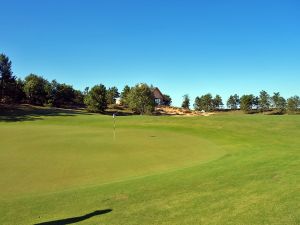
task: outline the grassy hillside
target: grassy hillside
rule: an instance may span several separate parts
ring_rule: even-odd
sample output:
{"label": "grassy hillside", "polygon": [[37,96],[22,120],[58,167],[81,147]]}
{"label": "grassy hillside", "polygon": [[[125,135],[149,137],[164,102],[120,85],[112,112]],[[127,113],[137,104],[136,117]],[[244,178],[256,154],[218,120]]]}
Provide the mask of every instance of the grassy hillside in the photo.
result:
{"label": "grassy hillside", "polygon": [[117,117],[117,127],[115,139],[113,132],[113,122],[111,117],[74,111],[43,109],[30,109],[0,114],[0,178],[0,224],[67,224],[74,221],[80,224],[239,224],[300,224],[300,212],[299,208],[300,196],[300,116],[229,115],[219,115],[208,117],[161,117],[137,116]]}

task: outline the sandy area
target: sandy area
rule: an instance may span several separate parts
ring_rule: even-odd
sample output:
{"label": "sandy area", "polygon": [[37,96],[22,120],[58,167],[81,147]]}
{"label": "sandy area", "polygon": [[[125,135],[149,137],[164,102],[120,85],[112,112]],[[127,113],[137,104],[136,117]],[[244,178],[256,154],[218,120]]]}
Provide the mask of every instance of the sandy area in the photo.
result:
{"label": "sandy area", "polygon": [[206,112],[201,112],[193,110],[189,110],[181,108],[168,106],[157,106],[155,110],[158,114],[162,115],[166,115],[183,116],[210,116],[215,114],[216,113]]}

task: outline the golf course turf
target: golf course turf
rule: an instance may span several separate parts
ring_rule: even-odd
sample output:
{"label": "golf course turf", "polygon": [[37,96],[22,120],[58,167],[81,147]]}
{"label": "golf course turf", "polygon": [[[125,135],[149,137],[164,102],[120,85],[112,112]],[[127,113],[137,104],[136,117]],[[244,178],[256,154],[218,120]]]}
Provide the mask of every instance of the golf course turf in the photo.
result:
{"label": "golf course turf", "polygon": [[8,113],[0,115],[0,225],[11,224],[96,224],[132,225],[149,224],[252,224],[300,224],[300,117],[296,115],[273,116],[269,115],[222,114],[207,117],[133,116],[120,116],[116,118],[116,133],[114,138],[112,116],[86,113],[80,111],[45,109],[33,109],[23,114]]}

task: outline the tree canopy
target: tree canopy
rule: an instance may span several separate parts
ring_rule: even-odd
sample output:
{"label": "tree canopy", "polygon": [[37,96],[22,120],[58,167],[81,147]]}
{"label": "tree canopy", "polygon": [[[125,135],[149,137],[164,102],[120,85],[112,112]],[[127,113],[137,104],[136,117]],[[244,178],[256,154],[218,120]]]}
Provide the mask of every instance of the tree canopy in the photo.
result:
{"label": "tree canopy", "polygon": [[167,106],[170,106],[172,102],[172,98],[168,95],[164,94],[163,96],[164,100],[164,104]]}
{"label": "tree canopy", "polygon": [[88,111],[93,112],[104,112],[104,111],[107,107],[107,95],[106,97],[107,92],[106,87],[102,84],[98,84],[100,85],[95,85],[95,86],[91,88],[87,94],[84,99],[84,102],[87,106]]}
{"label": "tree canopy", "polygon": [[250,94],[251,95],[243,95],[240,99],[240,109],[246,111],[244,112],[249,113],[253,108],[256,103],[256,100],[254,95]]}
{"label": "tree canopy", "polygon": [[278,111],[277,112],[281,114],[285,112],[286,110],[286,106],[287,104],[285,98],[281,97],[279,92],[275,92],[271,98],[271,104],[274,109]]}
{"label": "tree canopy", "polygon": [[240,99],[238,95],[236,94],[232,95],[230,95],[229,99],[228,97],[227,106],[228,108],[233,110],[237,110],[239,107],[240,103]]}
{"label": "tree canopy", "polygon": [[128,106],[128,96],[130,92],[131,88],[127,85],[125,85],[124,89],[122,91],[120,96],[121,98],[121,104],[125,106]]}
{"label": "tree canopy", "polygon": [[202,111],[207,111],[207,112],[215,110],[219,110],[223,105],[222,99],[220,95],[216,95],[213,99],[213,96],[209,93],[204,95],[203,95],[200,97],[196,97],[195,99],[194,106],[195,110]]}
{"label": "tree canopy", "polygon": [[118,88],[114,86],[115,87],[110,87],[107,91],[107,103],[110,104],[115,104],[116,102],[116,97],[117,99],[120,95],[118,91]]}
{"label": "tree canopy", "polygon": [[128,105],[130,109],[131,109],[135,112],[141,114],[148,114],[153,112],[155,108],[155,103],[153,93],[150,87],[146,84],[142,83],[143,84],[138,84],[130,89],[130,91],[127,96],[126,99]]}
{"label": "tree canopy", "polygon": [[290,112],[294,113],[299,111],[300,109],[300,97],[296,95],[295,96],[288,98],[287,103],[287,108],[288,112]]}
{"label": "tree canopy", "polygon": [[27,99],[30,104],[38,105],[42,105],[47,103],[47,101],[50,97],[51,92],[51,88],[50,84],[47,80],[40,76],[33,74],[31,74],[26,77],[25,78],[24,89]]}
{"label": "tree canopy", "polygon": [[217,94],[213,99],[212,102],[213,110],[218,110],[222,108],[224,104],[223,103],[221,96]]}
{"label": "tree canopy", "polygon": [[4,54],[0,54],[0,102],[11,102],[15,99],[14,98],[16,87],[16,82],[15,75],[14,77],[11,68],[11,64],[12,64],[8,57]]}
{"label": "tree canopy", "polygon": [[[121,107],[125,108],[129,108],[135,112],[140,114],[151,113],[155,110],[155,103],[153,94],[154,86],[143,83],[138,84],[133,87],[126,85],[120,94],[117,87],[113,86],[107,89],[103,84],[97,85],[91,88],[87,87],[82,91],[73,89],[72,85],[57,82],[56,79],[50,82],[41,76],[34,74],[29,74],[24,80],[16,77],[12,71],[12,63],[8,56],[4,54],[0,54],[0,105],[14,103],[27,103],[35,105],[46,105],[58,107],[86,107],[88,111],[97,112],[103,112],[108,106],[116,103],[116,99],[120,96]],[[266,91],[261,90],[258,97],[252,94],[247,94],[240,97],[236,94],[230,95],[226,103],[227,109],[234,110],[241,109],[247,113],[254,112],[263,112],[272,111],[271,114],[296,113],[300,112],[300,98],[296,95],[286,99],[281,96],[279,92],[274,92],[271,97]],[[200,96],[196,96],[194,104],[194,110],[214,111],[223,109],[223,104],[222,97],[218,94],[214,97],[209,93]],[[187,94],[183,96],[181,107],[186,109],[190,109],[190,98]],[[163,93],[163,101],[165,105],[170,106],[172,102],[172,97]]]}
{"label": "tree canopy", "polygon": [[261,111],[264,112],[269,110],[271,104],[270,100],[271,100],[270,96],[266,91],[262,90],[260,93],[258,101],[258,106]]}
{"label": "tree canopy", "polygon": [[188,95],[186,93],[183,97],[183,101],[181,106],[183,107],[181,108],[189,109],[190,105],[190,99]]}
{"label": "tree canopy", "polygon": [[71,106],[75,104],[75,91],[71,85],[63,84],[58,83],[55,79],[51,82],[51,86],[50,103],[54,106],[58,107],[67,106]]}

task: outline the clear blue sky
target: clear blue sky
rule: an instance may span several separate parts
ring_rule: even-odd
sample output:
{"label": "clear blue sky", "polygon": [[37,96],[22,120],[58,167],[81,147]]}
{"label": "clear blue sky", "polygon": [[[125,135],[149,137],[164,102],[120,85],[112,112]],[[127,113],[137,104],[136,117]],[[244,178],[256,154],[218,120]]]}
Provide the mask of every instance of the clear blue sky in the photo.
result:
{"label": "clear blue sky", "polygon": [[1,14],[0,51],[8,55],[13,63],[13,72],[19,77],[23,78],[30,73],[41,75],[49,80],[55,79],[60,82],[71,84],[76,88],[82,90],[87,86],[103,83],[107,86],[116,86],[121,90],[125,84],[133,85],[140,82],[145,82],[159,87],[163,93],[171,95],[174,105],[180,105],[184,94],[189,94],[193,103],[195,96],[207,93],[220,94],[225,102],[230,94],[258,93],[263,89],[269,92],[280,91],[285,98],[300,93],[300,0],[294,0],[179,0],[108,0],[102,1],[50,0],[46,1],[36,0],[19,1],[15,0],[0,0]]}

